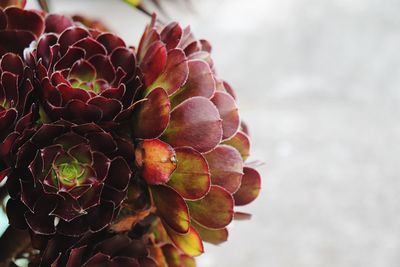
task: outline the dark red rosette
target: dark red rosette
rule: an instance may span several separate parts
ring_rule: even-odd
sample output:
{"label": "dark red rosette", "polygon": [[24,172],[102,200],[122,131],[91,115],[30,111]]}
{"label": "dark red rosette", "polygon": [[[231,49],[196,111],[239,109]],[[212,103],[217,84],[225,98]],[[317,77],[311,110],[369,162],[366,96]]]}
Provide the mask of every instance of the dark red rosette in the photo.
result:
{"label": "dark red rosette", "polygon": [[0,56],[1,56],[8,52],[12,52],[17,54],[22,55],[25,48],[26,48],[42,34],[45,28],[43,17],[38,12],[29,10],[22,9],[25,5],[24,1],[0,1]]}
{"label": "dark red rosette", "polygon": [[172,23],[162,28],[156,28],[154,16],[152,21],[145,31],[137,51],[137,57],[143,83],[134,106],[131,124],[132,136],[136,141],[135,159],[139,178],[147,182],[156,212],[161,219],[159,224],[166,234],[161,244],[171,242],[188,258],[200,255],[203,251],[203,240],[217,245],[227,240],[228,234],[227,227],[234,218],[245,218],[247,214],[235,213],[234,206],[251,203],[258,195],[260,188],[260,174],[245,162],[249,154],[250,144],[248,135],[242,129],[234,92],[230,86],[217,77],[210,55],[211,47],[207,41],[195,39],[189,28],[183,29],[176,23]]}
{"label": "dark red rosette", "polygon": [[139,222],[129,232],[119,233],[115,233],[108,231],[102,231],[92,234],[87,234],[82,237],[74,239],[58,236],[50,240],[41,254],[31,255],[30,267],[48,266],[55,267],[70,267],[74,266],[91,267],[103,266],[118,267],[132,266],[133,267],[159,267],[150,257],[148,248],[153,246],[149,234],[155,218],[152,214]]}
{"label": "dark red rosette", "polygon": [[25,131],[15,142],[15,165],[10,174],[7,183],[8,190],[11,197],[7,204],[7,215],[12,226],[23,229],[27,228],[31,232],[33,245],[40,249],[43,245],[43,241],[55,235],[60,235],[70,237],[78,237],[90,232],[97,232],[106,228],[116,216],[122,201],[126,198],[128,186],[131,176],[131,169],[127,162],[134,161],[125,151],[133,150],[131,143],[115,137],[110,133],[106,132],[93,123],[77,125],[64,121],[59,121],[51,124],[44,124]]}
{"label": "dark red rosette", "polygon": [[0,58],[0,183],[7,174],[9,165],[11,161],[9,153],[15,140],[23,130],[33,122],[34,118],[31,106],[31,95],[33,88],[29,77],[32,77],[30,70],[26,68],[24,63],[20,57],[16,54],[11,53],[7,53]]}
{"label": "dark red rosette", "polygon": [[[137,77],[136,62],[133,50],[127,47],[122,39],[111,33],[104,33],[75,26],[64,29],[70,23],[63,17],[49,14],[46,18],[46,29],[47,33],[40,37],[35,48],[31,50],[27,57],[30,64],[36,71],[38,82],[38,88],[41,105],[44,110],[42,120],[47,121],[55,121],[62,119],[78,123],[96,122],[104,127],[112,122],[132,105],[134,96],[140,83]],[[64,27],[56,27],[58,21],[62,20]],[[49,31],[54,28],[54,32]]]}
{"label": "dark red rosette", "polygon": [[[137,49],[126,46],[123,40],[114,34],[77,24],[69,17],[23,10],[24,1],[11,1],[6,5],[1,1],[0,19],[0,92],[0,181],[7,176],[7,187],[10,197],[7,204],[7,213],[11,226],[20,229],[28,229],[34,250],[27,250],[32,266],[68,267],[73,266],[195,266],[194,257],[204,253],[203,241],[218,245],[228,239],[227,226],[235,219],[241,220],[250,218],[249,214],[235,211],[235,207],[249,204],[259,195],[261,178],[254,165],[247,161],[250,151],[250,140],[247,128],[240,118],[234,90],[217,75],[211,56],[211,45],[205,40],[196,39],[188,27],[184,29],[176,22],[161,28],[157,26],[155,16],[146,28]],[[158,218],[147,221],[149,215]]]}

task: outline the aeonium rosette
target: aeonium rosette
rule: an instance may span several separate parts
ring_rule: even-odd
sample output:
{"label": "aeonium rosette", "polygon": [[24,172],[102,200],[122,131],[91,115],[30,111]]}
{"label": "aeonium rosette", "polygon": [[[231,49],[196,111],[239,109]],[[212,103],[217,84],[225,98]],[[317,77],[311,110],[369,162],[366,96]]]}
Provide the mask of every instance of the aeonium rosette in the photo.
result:
{"label": "aeonium rosette", "polygon": [[73,22],[65,17],[54,15],[47,15],[46,20],[47,33],[41,36],[35,45],[31,45],[30,50],[26,51],[26,56],[30,66],[35,69],[38,82],[38,90],[42,119],[49,122],[62,119],[78,123],[95,122],[104,127],[110,126],[115,118],[132,105],[137,88],[140,84],[136,74],[136,60],[133,50],[127,47],[123,40],[114,34],[101,32],[97,30],[74,26]]}
{"label": "aeonium rosette", "polygon": [[148,242],[148,236],[151,225],[154,219],[154,215],[150,215],[139,222],[128,232],[118,233],[112,232],[105,230],[91,234],[87,234],[77,239],[67,239],[60,236],[57,236],[49,241],[47,247],[41,255],[32,253],[29,265],[31,267],[47,266],[58,267],[71,266],[93,267],[102,266],[123,267],[127,266],[138,267],[159,267],[149,255],[149,249],[151,246]]}
{"label": "aeonium rosette", "polygon": [[[8,175],[7,188],[11,198],[7,204],[7,215],[13,227],[30,230],[32,247],[40,251],[29,254],[34,258],[32,266],[107,266],[154,266],[153,258],[160,266],[193,266],[195,257],[203,252],[203,240],[217,245],[228,238],[227,227],[233,219],[248,218],[248,214],[233,211],[235,206],[248,204],[256,198],[260,189],[260,174],[246,162],[251,147],[247,131],[240,119],[233,89],[216,74],[211,55],[211,46],[207,41],[195,39],[189,28],[182,29],[176,22],[159,29],[155,24],[155,16],[145,31],[137,49],[128,47],[118,35],[77,25],[72,19],[61,15],[38,13],[13,7],[0,9],[0,35],[19,43],[10,50],[0,41],[0,53],[4,54],[0,61],[0,180]],[[145,231],[131,235],[149,216],[153,218],[145,224],[152,225]]]}
{"label": "aeonium rosette", "polygon": [[33,246],[41,250],[46,245],[46,241],[56,235],[71,237],[78,237],[90,232],[97,232],[109,226],[117,214],[121,203],[125,199],[131,175],[131,169],[127,162],[133,160],[124,152],[132,149],[130,142],[120,139],[105,131],[94,123],[77,125],[64,121],[60,121],[50,124],[42,124],[25,131],[15,142],[14,146],[15,164],[7,180],[7,187],[11,197],[7,204],[7,213],[10,223],[13,227],[29,230],[32,236]]}
{"label": "aeonium rosette", "polygon": [[176,23],[172,23],[158,31],[154,19],[146,29],[138,48],[137,57],[143,83],[134,106],[131,124],[132,137],[136,140],[135,161],[140,178],[148,183],[155,209],[161,220],[157,222],[167,234],[165,240],[160,240],[160,244],[171,241],[188,256],[199,256],[203,251],[202,240],[217,244],[226,240],[228,233],[226,228],[235,216],[239,219],[249,215],[241,213],[234,213],[234,206],[248,204],[257,197],[260,189],[260,176],[257,171],[244,163],[249,154],[249,138],[240,126],[240,120],[233,90],[228,84],[219,79],[215,73],[210,55],[211,48],[208,42],[195,39],[188,28],[184,30]]}
{"label": "aeonium rosette", "polygon": [[[11,161],[9,153],[14,141],[21,131],[34,121],[34,117],[31,111],[31,105],[32,103],[31,94],[33,90],[32,82],[33,74],[31,70],[27,68],[21,56],[25,47],[38,38],[45,28],[43,19],[36,11],[25,10],[18,7],[23,7],[25,3],[9,3],[10,1],[0,1],[0,182],[6,177]],[[9,4],[15,4],[10,7]]]}

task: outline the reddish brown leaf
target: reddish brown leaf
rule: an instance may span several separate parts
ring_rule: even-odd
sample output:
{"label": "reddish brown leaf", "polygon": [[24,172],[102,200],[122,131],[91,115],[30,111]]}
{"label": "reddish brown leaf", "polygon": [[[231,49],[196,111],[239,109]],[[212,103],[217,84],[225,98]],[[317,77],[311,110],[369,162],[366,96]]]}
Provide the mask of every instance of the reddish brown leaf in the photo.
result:
{"label": "reddish brown leaf", "polygon": [[223,144],[229,145],[237,149],[240,153],[242,157],[243,161],[246,161],[250,153],[250,142],[249,138],[244,132],[238,131],[233,137],[228,140],[224,141]]}
{"label": "reddish brown leaf", "polygon": [[146,95],[156,88],[161,87],[165,89],[169,96],[175,92],[186,82],[189,72],[188,65],[186,57],[184,53],[181,49],[173,49],[168,52],[166,65],[164,70],[161,74],[146,90],[145,96]]}
{"label": "reddish brown leaf", "polygon": [[134,137],[145,139],[157,138],[162,134],[168,125],[170,118],[170,110],[171,108],[168,96],[164,89],[160,88],[157,88],[148,95],[145,100],[139,103],[135,106],[133,122],[132,127]]}
{"label": "reddish brown leaf", "polygon": [[196,262],[194,258],[188,255],[182,254],[180,257],[181,263],[182,261],[182,266],[189,267],[196,267]]}
{"label": "reddish brown leaf", "polygon": [[189,208],[191,217],[198,223],[206,227],[213,229],[221,229],[227,226],[231,222],[233,218],[233,214],[234,202],[232,197],[230,193],[221,187],[217,186],[212,186],[209,193],[205,197],[200,200],[194,201],[187,201]]}
{"label": "reddish brown leaf", "polygon": [[166,230],[169,236],[175,245],[182,251],[186,254],[193,257],[201,255],[204,251],[204,249],[202,241],[199,234],[197,232],[192,226],[190,226],[189,231],[185,234],[181,234],[176,232],[171,228],[167,225],[164,224]]}
{"label": "reddish brown leaf", "polygon": [[222,135],[222,123],[218,111],[211,101],[203,97],[194,97],[184,101],[174,109],[172,110],[171,115],[170,124],[161,138],[174,147],[190,146],[200,152],[207,152],[214,148],[220,143]]}
{"label": "reddish brown leaf", "polygon": [[175,94],[171,96],[171,103],[174,108],[176,106],[185,100],[192,97],[197,96],[202,96],[207,98],[211,98],[215,91],[215,85],[214,76],[209,66],[206,62],[199,60],[192,60],[188,62],[189,74],[188,79],[183,87],[178,90]]}
{"label": "reddish brown leaf", "polygon": [[244,167],[244,174],[242,180],[241,186],[238,191],[234,194],[235,204],[236,205],[246,205],[250,203],[255,200],[258,196],[260,192],[261,186],[261,177],[260,175],[255,169],[247,167]]}
{"label": "reddish brown leaf", "polygon": [[165,183],[169,180],[171,173],[175,170],[176,166],[176,160],[175,151],[167,144],[157,139],[151,139],[142,141],[135,150],[135,158],[137,166],[141,169],[141,176],[147,183],[152,184],[160,184]]}
{"label": "reddish brown leaf", "polygon": [[167,244],[163,246],[162,245],[162,249],[164,257],[168,265],[168,267],[182,267],[182,264],[180,258],[180,252],[171,244]]}
{"label": "reddish brown leaf", "polygon": [[216,92],[211,100],[216,106],[219,112],[222,119],[223,135],[223,139],[227,139],[231,137],[238,131],[240,124],[240,120],[239,115],[238,108],[235,101],[232,96],[227,93],[223,92]]}
{"label": "reddish brown leaf", "polygon": [[184,234],[189,231],[190,222],[188,208],[183,198],[174,190],[168,186],[162,185],[155,185],[151,186],[151,190],[154,202],[155,205],[160,216],[165,222],[168,225],[176,232]]}
{"label": "reddish brown leaf", "polygon": [[218,229],[209,229],[198,224],[194,222],[192,222],[193,227],[195,228],[200,235],[203,241],[216,245],[218,245],[226,241],[227,241],[228,237],[229,234],[227,229],[226,228]]}
{"label": "reddish brown leaf", "polygon": [[223,187],[231,193],[235,192],[239,189],[241,182],[243,174],[243,162],[241,156],[238,151],[234,148],[230,146],[224,145],[220,145],[212,151],[204,155],[209,165],[210,170],[211,174],[212,184],[218,185]]}
{"label": "reddish brown leaf", "polygon": [[193,200],[201,198],[209,191],[211,185],[211,181],[207,162],[203,156],[200,153],[189,147],[183,147],[175,149],[177,161],[177,167],[175,171],[171,176],[171,178],[167,184],[173,187],[183,198]]}
{"label": "reddish brown leaf", "polygon": [[250,220],[252,216],[251,214],[242,212],[235,212],[234,215],[234,220],[242,221],[243,220]]}

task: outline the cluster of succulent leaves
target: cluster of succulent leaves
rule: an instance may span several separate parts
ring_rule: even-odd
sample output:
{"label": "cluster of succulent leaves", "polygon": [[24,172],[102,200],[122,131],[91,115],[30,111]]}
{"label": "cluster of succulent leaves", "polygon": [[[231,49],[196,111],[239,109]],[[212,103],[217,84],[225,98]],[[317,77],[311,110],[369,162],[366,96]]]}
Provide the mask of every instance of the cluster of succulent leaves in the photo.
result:
{"label": "cluster of succulent leaves", "polygon": [[6,179],[6,186],[10,197],[6,209],[11,227],[28,230],[31,240],[31,249],[22,254],[35,266],[195,266],[194,257],[203,253],[203,241],[218,245],[228,239],[227,227],[233,219],[247,219],[249,214],[234,211],[236,206],[246,205],[257,197],[260,189],[260,174],[246,161],[249,155],[250,145],[247,129],[240,119],[233,89],[216,75],[211,55],[211,45],[205,40],[199,40],[194,37],[189,27],[183,29],[177,22],[161,27],[157,26],[155,16],[146,28],[137,48],[130,47],[118,36],[92,24],[83,22],[86,18],[73,19],[66,16],[24,9],[24,1],[0,1],[0,181]]}

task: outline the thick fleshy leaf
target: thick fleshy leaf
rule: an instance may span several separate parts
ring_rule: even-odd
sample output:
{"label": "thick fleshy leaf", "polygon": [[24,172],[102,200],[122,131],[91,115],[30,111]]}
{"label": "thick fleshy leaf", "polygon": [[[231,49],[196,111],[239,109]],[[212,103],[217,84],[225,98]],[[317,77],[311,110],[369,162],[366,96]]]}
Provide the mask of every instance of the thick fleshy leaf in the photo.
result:
{"label": "thick fleshy leaf", "polygon": [[145,95],[146,95],[156,88],[161,87],[165,89],[170,96],[175,92],[186,82],[189,72],[188,65],[186,57],[184,53],[181,49],[173,49],[168,52],[166,65],[164,70],[160,76],[146,89]]}
{"label": "thick fleshy leaf", "polygon": [[157,139],[150,140],[145,140],[141,142],[138,146],[135,151],[135,158],[137,166],[141,169],[141,176],[147,183],[152,184],[162,184],[167,182],[170,178],[171,173],[175,170],[176,166],[176,157],[174,149],[166,143],[163,142]]}
{"label": "thick fleshy leaf", "polygon": [[150,93],[146,98],[146,100],[139,103],[135,106],[134,112],[134,116],[132,126],[133,135],[138,138],[146,139],[150,139],[159,137],[164,131],[168,125],[170,118],[170,112],[171,108],[168,96],[164,89],[160,88],[157,88]]}
{"label": "thick fleshy leaf", "polygon": [[97,41],[98,41],[106,48],[109,53],[112,53],[116,48],[121,47],[125,47],[126,45],[124,41],[119,37],[114,34],[110,33],[103,33],[97,37]]}
{"label": "thick fleshy leaf", "polygon": [[183,31],[179,24],[175,22],[173,22],[164,27],[160,34],[161,39],[166,45],[168,50],[175,48],[176,48],[180,41],[182,37]]}
{"label": "thick fleshy leaf", "polygon": [[120,220],[114,221],[112,225],[111,224],[111,229],[115,232],[123,232],[130,231],[134,225],[141,222],[144,219],[148,216],[149,216],[150,212],[148,210],[141,212],[136,212],[133,214],[126,214],[125,216],[125,210],[123,210],[124,214],[124,215]]}
{"label": "thick fleshy leaf", "polygon": [[242,221],[245,220],[250,220],[252,216],[251,214],[243,212],[235,212],[234,215],[234,220]]}
{"label": "thick fleshy leaf", "polygon": [[[96,122],[100,120],[102,115],[102,112],[97,106],[85,103],[79,100],[70,100],[65,107],[65,112],[63,112],[62,117],[67,120],[71,120],[76,121],[80,123],[92,122]],[[74,90],[79,91],[77,90],[83,91],[83,90],[71,88],[71,90]]]}
{"label": "thick fleshy leaf", "polygon": [[203,51],[200,51],[193,53],[189,55],[188,53],[188,59],[191,60],[201,60],[205,61],[209,65],[212,70],[214,65],[214,64],[210,54],[211,53]]}
{"label": "thick fleshy leaf", "polygon": [[102,96],[98,96],[89,100],[88,103],[89,104],[97,106],[102,112],[102,121],[111,120],[122,110],[122,106],[121,102],[115,99],[109,99]]}
{"label": "thick fleshy leaf", "polygon": [[71,79],[77,79],[81,81],[89,82],[93,81],[96,77],[96,70],[93,65],[91,65],[88,61],[84,60],[80,60],[76,62],[75,62],[71,68],[69,75],[70,80]]}
{"label": "thick fleshy leaf", "polygon": [[50,14],[46,16],[45,23],[45,31],[48,33],[55,33],[59,34],[63,32],[66,29],[72,26],[73,26],[73,21],[67,16],[56,14]]}
{"label": "thick fleshy leaf", "polygon": [[188,208],[184,200],[176,191],[169,187],[164,185],[157,185],[151,186],[151,191],[155,205],[159,214],[164,221],[175,231],[183,234],[189,232],[190,221]]}
{"label": "thick fleshy leaf", "polygon": [[250,142],[249,138],[244,132],[238,131],[233,137],[228,140],[224,141],[223,144],[229,145],[237,149],[241,155],[244,162],[249,157],[250,151]]}
{"label": "thick fleshy leaf", "polygon": [[199,200],[195,201],[187,201],[191,216],[195,221],[204,226],[213,229],[221,229],[227,226],[233,219],[233,215],[234,201],[230,193],[221,187],[217,186],[212,186],[209,193],[203,198]]}
{"label": "thick fleshy leaf", "polygon": [[162,247],[162,251],[165,259],[168,265],[168,267],[181,267],[182,265],[180,259],[180,253],[177,248],[176,248],[171,244],[167,244],[163,246]]}
{"label": "thick fleshy leaf", "polygon": [[22,56],[23,52],[24,49],[27,48],[32,41],[36,39],[33,33],[24,31],[4,30],[5,31],[0,31],[0,56],[8,52],[11,52],[16,53]]}
{"label": "thick fleshy leaf", "polygon": [[6,53],[1,59],[0,63],[0,67],[3,72],[7,71],[13,73],[17,75],[23,75],[24,66],[21,58],[15,54],[11,53]]}
{"label": "thick fleshy leaf", "polygon": [[223,187],[231,193],[236,192],[240,187],[243,174],[243,163],[242,158],[239,152],[234,148],[230,146],[226,145],[220,145],[212,151],[204,155],[209,165],[212,180],[212,184],[218,185]]}
{"label": "thick fleshy leaf", "polygon": [[90,59],[92,57],[96,55],[105,55],[108,53],[107,52],[104,46],[92,38],[88,38],[85,38],[79,41],[72,46],[77,47],[84,49],[86,53],[85,56],[86,59]]}
{"label": "thick fleshy leaf", "polygon": [[[110,60],[109,57],[101,53],[97,53],[97,54],[92,56],[89,60],[90,63],[95,67],[97,74],[96,78],[100,79],[103,79],[109,82],[112,82],[115,78],[115,69]],[[97,45],[101,46],[100,44],[95,41],[92,42],[97,43]],[[89,50],[93,52],[93,48]],[[82,45],[89,45],[87,44],[83,44],[82,42]],[[83,39],[86,40],[91,40],[89,39]],[[105,49],[104,47],[101,49]]]}
{"label": "thick fleshy leaf", "polygon": [[210,175],[207,162],[201,154],[195,150],[189,147],[175,148],[177,163],[177,167],[173,174],[172,174],[168,184],[177,191],[180,195],[186,199],[194,200],[199,199],[206,195],[210,189],[211,183]]}
{"label": "thick fleshy leaf", "polygon": [[228,237],[229,234],[227,229],[226,228],[218,229],[209,229],[200,225],[195,222],[192,222],[193,227],[195,228],[200,235],[202,240],[209,243],[216,245],[218,245],[226,241],[227,241]]}
{"label": "thick fleshy leaf", "polygon": [[181,266],[190,267],[196,267],[196,262],[194,258],[188,255],[182,254],[180,256],[182,264],[184,264]]}
{"label": "thick fleshy leaf", "polygon": [[[84,58],[85,54],[85,52],[83,49],[76,47],[69,47],[63,57],[58,61],[57,62],[54,67],[55,70],[61,70],[69,68],[77,61]],[[69,31],[67,30],[63,32],[65,33]],[[62,39],[58,40],[61,41],[61,40]]]}
{"label": "thick fleshy leaf", "polygon": [[172,110],[171,114],[170,123],[162,138],[163,139],[174,147],[186,146],[190,146],[200,152],[207,152],[214,148],[220,143],[222,136],[222,123],[218,111],[214,105],[210,100],[203,97],[194,97],[184,101],[174,109]]}
{"label": "thick fleshy leaf", "polygon": [[7,29],[27,31],[33,33],[37,37],[43,32],[45,27],[43,18],[37,13],[33,11],[26,10],[15,7],[5,9],[4,11],[7,17]]}
{"label": "thick fleshy leaf", "polygon": [[204,251],[203,243],[197,231],[191,226],[190,227],[188,232],[184,234],[181,234],[176,232],[171,228],[168,225],[164,224],[166,230],[169,236],[175,245],[182,251],[186,254],[193,257],[201,255]]}
{"label": "thick fleshy leaf", "polygon": [[235,205],[246,205],[250,203],[255,200],[258,196],[260,192],[261,186],[261,177],[260,175],[255,169],[247,167],[244,167],[244,174],[243,176],[241,185],[238,191],[233,195],[235,200]]}
{"label": "thick fleshy leaf", "polygon": [[202,96],[208,98],[212,97],[215,91],[215,83],[214,79],[213,74],[209,66],[206,62],[199,60],[192,60],[188,62],[189,71],[189,75],[187,80],[184,86],[171,96],[171,103],[174,107],[185,100],[191,97],[198,96]]}
{"label": "thick fleshy leaf", "polygon": [[105,181],[106,184],[120,191],[125,191],[128,187],[131,175],[131,170],[124,158],[121,157],[117,157],[112,160],[108,173],[108,177]]}
{"label": "thick fleshy leaf", "polygon": [[219,112],[222,119],[223,139],[227,139],[231,137],[238,131],[240,124],[240,120],[239,115],[238,108],[235,101],[232,96],[227,93],[223,92],[216,92],[211,100],[216,106]]}
{"label": "thick fleshy leaf", "polygon": [[69,49],[71,45],[84,38],[89,36],[90,35],[88,31],[86,29],[78,27],[72,27],[66,30],[60,35],[58,43],[60,44],[60,51],[63,56]]}
{"label": "thick fleshy leaf", "polygon": [[161,74],[165,67],[167,62],[167,50],[164,44],[160,40],[151,45],[147,51],[143,60],[140,65],[140,67],[144,75],[144,82],[146,86],[151,85],[157,78]]}

